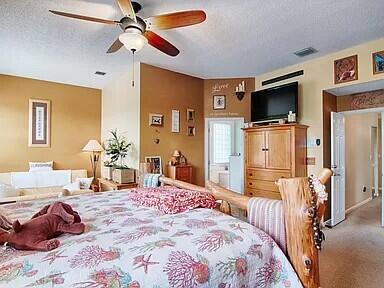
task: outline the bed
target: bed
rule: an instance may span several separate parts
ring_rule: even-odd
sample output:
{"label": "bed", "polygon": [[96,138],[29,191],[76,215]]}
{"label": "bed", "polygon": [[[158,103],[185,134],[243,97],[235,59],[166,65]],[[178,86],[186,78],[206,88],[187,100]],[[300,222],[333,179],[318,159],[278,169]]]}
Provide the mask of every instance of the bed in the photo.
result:
{"label": "bed", "polygon": [[[290,232],[291,226],[287,224],[288,255],[284,254],[270,236],[261,230],[247,223],[213,209],[199,208],[175,214],[165,214],[156,209],[139,205],[131,200],[136,191],[124,191],[65,197],[65,202],[70,204],[79,212],[87,226],[86,233],[76,236],[60,235],[61,246],[49,252],[19,251],[9,248],[0,252],[0,287],[112,287],[146,287],[150,288],[169,287],[217,287],[222,288],[245,287],[318,287],[317,251],[312,247],[311,232],[300,236],[302,243],[292,251],[289,247],[297,233]],[[161,181],[166,184],[185,189],[208,191],[214,195],[216,199],[223,199],[222,210],[231,203],[243,209],[249,199],[212,184],[208,185],[209,189],[162,177]],[[58,200],[50,198],[33,201],[23,201],[1,206],[10,212],[9,217],[17,219],[27,219],[41,207]],[[304,178],[293,182],[285,179],[279,184],[283,196],[285,190],[301,189],[308,184]],[[308,225],[301,220],[296,226],[296,231],[300,231],[300,224],[306,230]],[[305,253],[299,257],[294,253],[302,253],[304,248]],[[159,189],[175,189],[173,186]],[[300,264],[305,266],[302,274]],[[288,207],[292,200],[284,205]]]}

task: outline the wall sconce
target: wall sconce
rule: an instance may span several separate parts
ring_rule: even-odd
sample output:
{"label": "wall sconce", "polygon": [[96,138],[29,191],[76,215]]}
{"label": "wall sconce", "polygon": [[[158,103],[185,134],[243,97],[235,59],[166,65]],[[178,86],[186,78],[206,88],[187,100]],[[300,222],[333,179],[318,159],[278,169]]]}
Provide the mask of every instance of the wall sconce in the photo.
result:
{"label": "wall sconce", "polygon": [[242,83],[238,84],[235,89],[235,93],[239,101],[240,101],[244,98],[245,94],[245,83],[243,80]]}

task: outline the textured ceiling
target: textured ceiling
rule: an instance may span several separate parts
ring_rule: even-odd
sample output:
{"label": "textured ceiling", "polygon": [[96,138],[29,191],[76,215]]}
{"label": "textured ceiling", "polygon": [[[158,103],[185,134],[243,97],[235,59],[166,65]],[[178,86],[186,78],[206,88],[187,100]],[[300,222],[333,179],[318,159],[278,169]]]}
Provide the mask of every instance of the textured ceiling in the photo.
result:
{"label": "textured ceiling", "polygon": [[[137,54],[136,60],[203,78],[238,77],[253,76],[319,56],[384,36],[384,23],[383,19],[384,1],[379,0],[216,0],[142,0],[143,10],[138,14],[145,18],[153,15],[182,10],[203,9],[207,12],[207,22],[194,26],[158,32],[181,50],[181,54],[175,58],[169,57],[148,46]],[[130,68],[132,59],[129,52],[124,49],[113,55],[107,55],[105,51],[121,32],[117,27],[68,19],[50,14],[47,9],[52,9],[110,19],[121,19],[121,13],[113,0],[0,0],[0,73],[15,75],[92,87],[101,88],[123,71]],[[316,48],[320,53],[304,58],[297,58],[292,52],[309,46]],[[95,70],[106,71],[107,75],[103,77],[94,75]]]}

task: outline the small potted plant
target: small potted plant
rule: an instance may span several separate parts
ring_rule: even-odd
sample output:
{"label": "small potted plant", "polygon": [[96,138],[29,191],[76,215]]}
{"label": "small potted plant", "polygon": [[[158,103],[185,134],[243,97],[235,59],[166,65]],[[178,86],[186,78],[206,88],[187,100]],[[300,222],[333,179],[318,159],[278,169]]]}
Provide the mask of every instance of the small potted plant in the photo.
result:
{"label": "small potted plant", "polygon": [[135,181],[135,174],[134,169],[131,169],[124,165],[124,160],[127,156],[129,151],[132,144],[128,142],[124,136],[119,136],[116,129],[115,131],[111,131],[112,137],[106,141],[106,147],[105,151],[107,156],[111,159],[108,161],[108,165],[113,167],[112,180],[120,184],[125,183],[131,183]]}

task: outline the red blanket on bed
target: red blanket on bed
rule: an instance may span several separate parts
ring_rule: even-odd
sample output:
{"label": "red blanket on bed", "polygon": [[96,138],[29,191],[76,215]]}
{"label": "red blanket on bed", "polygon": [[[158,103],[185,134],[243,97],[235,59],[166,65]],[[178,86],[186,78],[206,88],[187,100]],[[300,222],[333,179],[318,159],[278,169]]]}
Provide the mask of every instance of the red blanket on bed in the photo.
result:
{"label": "red blanket on bed", "polygon": [[143,206],[156,208],[166,214],[174,214],[193,209],[201,207],[202,208],[208,208],[213,209],[216,205],[215,198],[211,194],[202,192],[181,189],[170,186],[163,186],[165,187],[151,188],[140,188],[133,190],[130,199],[137,204]]}

